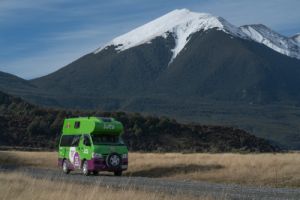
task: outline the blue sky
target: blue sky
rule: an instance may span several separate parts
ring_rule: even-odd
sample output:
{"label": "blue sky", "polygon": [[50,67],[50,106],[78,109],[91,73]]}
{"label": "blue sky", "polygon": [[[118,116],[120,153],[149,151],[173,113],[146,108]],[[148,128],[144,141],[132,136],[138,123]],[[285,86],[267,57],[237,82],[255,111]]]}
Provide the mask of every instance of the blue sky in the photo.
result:
{"label": "blue sky", "polygon": [[76,0],[0,0],[0,70],[14,74],[26,79],[29,79],[45,75],[58,69],[103,45],[115,37],[175,9],[186,8],[193,11],[210,13],[224,18],[236,26],[247,24],[261,23],[284,35],[290,36],[300,32],[300,0],[294,0],[185,0]]}

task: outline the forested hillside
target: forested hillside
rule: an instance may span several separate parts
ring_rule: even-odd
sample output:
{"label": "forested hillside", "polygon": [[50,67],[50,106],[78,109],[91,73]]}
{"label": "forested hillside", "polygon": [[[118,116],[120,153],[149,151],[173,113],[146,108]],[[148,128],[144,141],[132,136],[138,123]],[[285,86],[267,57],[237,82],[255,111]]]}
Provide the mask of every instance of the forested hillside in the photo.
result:
{"label": "forested hillside", "polygon": [[28,103],[19,98],[14,97],[0,92],[0,145],[11,146],[41,147],[51,149],[56,148],[62,125],[64,118],[78,116],[98,116],[113,117],[122,122],[125,127],[123,138],[130,150],[137,151],[155,151],[172,152],[176,151],[185,152],[223,152],[240,151],[251,152],[255,151],[262,152],[268,152],[277,151],[278,149],[270,144],[267,140],[258,138],[242,130],[229,127],[217,126],[210,126],[194,124],[181,124],[171,119],[164,117],[143,116],[136,113],[112,112],[91,111],[69,110],[55,109],[38,107]]}

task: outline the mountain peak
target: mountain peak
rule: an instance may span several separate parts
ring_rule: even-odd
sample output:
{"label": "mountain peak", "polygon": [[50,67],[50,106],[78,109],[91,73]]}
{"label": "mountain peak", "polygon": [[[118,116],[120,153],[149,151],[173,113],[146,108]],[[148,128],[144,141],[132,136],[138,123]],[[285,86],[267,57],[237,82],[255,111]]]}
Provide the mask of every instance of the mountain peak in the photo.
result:
{"label": "mountain peak", "polygon": [[272,49],[282,54],[292,57],[300,59],[300,46],[297,44],[291,39],[276,32],[272,30],[268,27],[262,24],[254,24],[250,25],[245,25],[240,27],[241,30],[251,39],[259,43],[263,44]]}
{"label": "mountain peak", "polygon": [[173,56],[171,61],[177,56],[184,47],[188,41],[189,36],[194,33],[201,30],[207,30],[213,28],[227,32],[235,35],[239,35],[243,34],[239,29],[232,25],[224,19],[220,17],[217,17],[207,13],[199,13],[193,12],[187,9],[176,9],[154,20],[131,31],[114,39],[102,48],[97,49],[94,53],[98,53],[106,47],[112,45],[116,46],[117,50],[121,51],[146,43],[151,43],[151,40],[157,37],[162,37],[166,38],[169,33],[173,34],[175,41],[175,48],[171,51],[173,51]]}
{"label": "mountain peak", "polygon": [[291,39],[300,45],[300,33],[297,34],[291,37]]}
{"label": "mountain peak", "polygon": [[117,51],[123,51],[142,44],[151,43],[152,40],[158,37],[166,38],[170,34],[172,35],[175,41],[175,47],[171,50],[173,53],[170,64],[182,50],[188,42],[191,35],[199,31],[205,31],[213,28],[222,31],[235,37],[251,40],[262,44],[282,54],[295,58],[300,59],[300,35],[296,35],[290,38],[282,35],[272,30],[268,27],[262,24],[245,25],[240,27],[236,27],[221,17],[216,16],[206,13],[201,13],[193,12],[187,9],[176,9],[174,10],[127,33],[115,38],[104,46],[93,52],[96,54],[109,46],[114,46]]}

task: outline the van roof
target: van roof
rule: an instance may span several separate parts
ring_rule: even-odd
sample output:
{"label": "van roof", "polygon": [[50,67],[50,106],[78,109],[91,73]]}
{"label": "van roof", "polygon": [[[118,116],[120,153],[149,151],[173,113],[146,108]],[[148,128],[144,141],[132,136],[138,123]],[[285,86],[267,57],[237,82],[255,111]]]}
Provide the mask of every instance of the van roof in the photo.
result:
{"label": "van roof", "polygon": [[63,128],[62,130],[63,134],[67,135],[86,134],[103,134],[120,135],[123,131],[123,127],[122,123],[118,121],[113,118],[99,117],[79,117],[75,118],[68,118],[64,120]]}

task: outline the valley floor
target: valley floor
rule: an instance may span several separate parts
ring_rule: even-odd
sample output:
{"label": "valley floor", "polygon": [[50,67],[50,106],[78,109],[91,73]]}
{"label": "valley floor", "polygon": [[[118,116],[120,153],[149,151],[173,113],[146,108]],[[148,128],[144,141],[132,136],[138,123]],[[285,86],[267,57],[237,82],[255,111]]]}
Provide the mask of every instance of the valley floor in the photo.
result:
{"label": "valley floor", "polygon": [[[198,153],[192,154],[170,153],[129,153],[129,168],[124,175],[125,176],[158,178],[182,180],[191,180],[224,183],[233,183],[245,185],[280,187],[300,187],[300,153],[261,154],[234,154],[230,153],[218,154]],[[11,151],[0,151],[0,164],[24,167],[28,166],[33,167],[57,169],[57,152],[33,152]]]}

